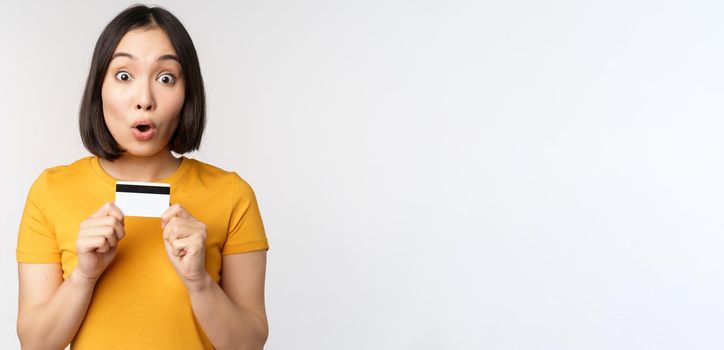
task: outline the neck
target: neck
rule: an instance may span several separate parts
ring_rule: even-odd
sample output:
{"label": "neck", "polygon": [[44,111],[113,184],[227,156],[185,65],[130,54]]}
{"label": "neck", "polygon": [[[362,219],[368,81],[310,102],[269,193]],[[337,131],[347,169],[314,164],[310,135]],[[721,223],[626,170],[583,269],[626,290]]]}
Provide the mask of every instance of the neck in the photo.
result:
{"label": "neck", "polygon": [[99,158],[99,162],[103,170],[108,174],[114,178],[121,181],[133,181],[150,182],[161,179],[171,175],[180,165],[182,159],[174,157],[168,148],[151,156],[135,156],[127,152],[121,157],[111,162],[105,159]]}

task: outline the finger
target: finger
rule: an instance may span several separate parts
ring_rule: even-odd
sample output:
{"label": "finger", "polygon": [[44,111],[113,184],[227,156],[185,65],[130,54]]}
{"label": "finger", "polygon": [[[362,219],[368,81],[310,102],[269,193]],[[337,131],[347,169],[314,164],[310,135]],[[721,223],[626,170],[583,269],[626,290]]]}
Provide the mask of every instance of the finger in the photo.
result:
{"label": "finger", "polygon": [[112,202],[106,202],[95,212],[89,217],[93,218],[97,218],[107,216],[112,216],[116,218],[124,225],[124,216],[121,210]]}
{"label": "finger", "polygon": [[171,242],[171,246],[173,249],[174,256],[195,255],[199,253],[203,246],[202,240],[197,236],[196,236],[175,240]]}
{"label": "finger", "polygon": [[90,237],[94,237],[98,236],[102,237],[108,241],[110,247],[115,247],[118,243],[118,239],[115,230],[112,226],[97,226],[99,227],[94,227],[86,229],[86,236]]}
{"label": "finger", "polygon": [[93,251],[98,248],[101,243],[100,242],[97,237],[84,237],[78,239],[76,243],[77,251],[79,253],[87,253]]}
{"label": "finger", "polygon": [[107,240],[106,239],[106,243],[102,243],[99,248],[98,248],[94,251],[97,253],[101,253],[101,254],[109,252],[111,248],[107,242]]}
{"label": "finger", "polygon": [[185,224],[180,223],[173,221],[164,230],[163,236],[165,240],[173,241],[179,239],[185,238],[195,234],[196,230],[192,227]]}
{"label": "finger", "polygon": [[165,210],[161,217],[161,223],[163,229],[172,218],[176,216],[186,218],[193,217],[178,203],[171,206]]}
{"label": "finger", "polygon": [[118,221],[118,219],[114,218],[113,217],[113,222],[110,227],[113,227],[113,232],[115,235],[116,239],[120,241],[124,237],[126,237],[126,228],[124,227],[122,222]]}
{"label": "finger", "polygon": [[118,240],[122,239],[125,235],[125,229],[123,225],[123,222],[116,217],[114,216],[107,216],[103,221],[104,226],[112,227]]}
{"label": "finger", "polygon": [[113,225],[115,234],[116,234],[116,238],[119,240],[123,239],[125,236],[125,229],[121,222],[115,221]]}
{"label": "finger", "polygon": [[77,245],[77,249],[79,253],[88,253],[95,252],[102,253],[106,252],[110,250],[107,240],[101,236],[93,236],[91,237],[85,237],[78,240]]}
{"label": "finger", "polygon": [[117,239],[119,240],[125,237],[125,229],[121,222],[118,221],[118,219],[112,216],[106,216],[102,217],[94,218],[82,222],[80,226],[81,232],[87,232],[91,229],[107,227],[111,227],[115,233]]}
{"label": "finger", "polygon": [[112,203],[110,202],[106,202],[93,213],[90,217],[98,217],[107,216],[110,209],[110,207]]}
{"label": "finger", "polygon": [[179,240],[174,240],[176,241],[170,241],[170,243],[172,250],[172,254],[175,256],[180,256],[182,251],[186,248],[187,243],[183,241]]}
{"label": "finger", "polygon": [[172,253],[176,256],[183,256],[187,254],[186,250],[190,243],[188,238],[183,238],[185,239],[182,239],[171,241]]}
{"label": "finger", "polygon": [[190,217],[180,217],[176,216],[170,218],[170,219],[163,228],[163,235],[164,239],[168,239],[169,234],[171,233],[175,226],[185,226],[190,227],[194,226],[194,219]]}
{"label": "finger", "polygon": [[82,222],[81,227],[92,228],[90,227],[105,226],[112,226],[115,221],[117,221],[118,220],[114,217],[110,216],[102,216],[100,217],[96,217],[90,218],[83,223]]}
{"label": "finger", "polygon": [[85,221],[85,227],[106,226],[112,226],[116,223],[118,223],[122,224],[123,223],[114,216],[107,215],[109,216],[104,216],[100,217],[90,218]]}
{"label": "finger", "polygon": [[114,203],[110,203],[110,207],[109,210],[108,215],[115,217],[122,225],[125,225],[124,219],[125,217],[123,213],[120,208],[115,205]]}

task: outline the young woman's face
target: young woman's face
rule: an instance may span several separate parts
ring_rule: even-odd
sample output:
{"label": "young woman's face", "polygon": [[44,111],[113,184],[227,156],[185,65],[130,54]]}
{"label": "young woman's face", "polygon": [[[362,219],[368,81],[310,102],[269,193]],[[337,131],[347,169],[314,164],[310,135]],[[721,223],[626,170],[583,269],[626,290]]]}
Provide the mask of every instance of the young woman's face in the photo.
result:
{"label": "young woman's face", "polygon": [[177,126],[180,112],[184,102],[185,84],[180,64],[177,59],[176,52],[167,35],[161,28],[155,26],[131,30],[123,36],[115,50],[104,78],[101,92],[104,118],[110,132],[118,144],[130,154],[138,156],[151,156],[165,149]]}

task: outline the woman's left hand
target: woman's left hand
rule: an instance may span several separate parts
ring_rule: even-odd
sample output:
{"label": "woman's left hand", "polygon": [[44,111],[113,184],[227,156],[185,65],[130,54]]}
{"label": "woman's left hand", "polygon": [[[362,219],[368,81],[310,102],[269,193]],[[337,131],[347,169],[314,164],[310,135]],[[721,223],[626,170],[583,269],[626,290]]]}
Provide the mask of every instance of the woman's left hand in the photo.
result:
{"label": "woman's left hand", "polygon": [[166,250],[169,258],[187,289],[192,289],[202,285],[206,280],[208,273],[205,268],[205,244],[207,236],[206,225],[193,217],[179,204],[174,204],[164,211],[161,218],[161,223],[163,230],[163,237]]}

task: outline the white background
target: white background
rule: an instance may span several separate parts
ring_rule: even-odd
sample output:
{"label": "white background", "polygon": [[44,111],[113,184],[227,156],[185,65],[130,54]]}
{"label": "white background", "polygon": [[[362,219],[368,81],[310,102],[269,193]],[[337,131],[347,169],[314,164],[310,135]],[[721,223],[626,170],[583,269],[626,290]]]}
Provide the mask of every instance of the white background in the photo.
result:
{"label": "white background", "polygon": [[[208,125],[201,151],[186,155],[240,174],[256,191],[270,241],[267,300],[271,332],[266,349],[724,349],[723,183],[724,3],[717,1],[329,1],[161,2],[184,22],[199,52],[208,95]],[[10,2],[0,6],[0,87],[2,168],[1,303],[0,348],[16,348],[17,274],[14,248],[27,189],[43,169],[86,156],[77,127],[78,108],[94,44],[104,25],[131,3],[126,1]]]}

